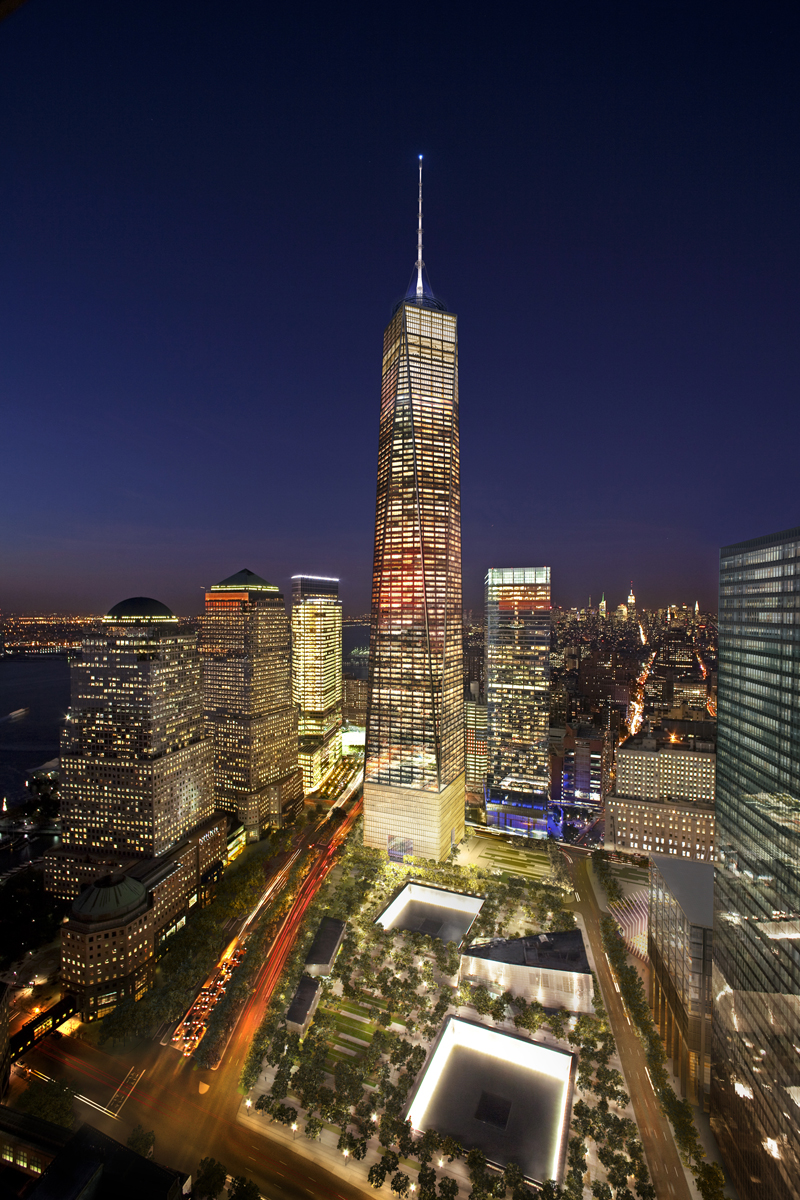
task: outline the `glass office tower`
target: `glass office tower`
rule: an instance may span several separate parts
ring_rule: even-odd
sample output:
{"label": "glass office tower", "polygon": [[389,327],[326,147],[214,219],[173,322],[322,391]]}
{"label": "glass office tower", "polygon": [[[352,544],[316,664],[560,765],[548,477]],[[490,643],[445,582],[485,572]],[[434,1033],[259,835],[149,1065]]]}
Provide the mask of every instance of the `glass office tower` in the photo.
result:
{"label": "glass office tower", "polygon": [[267,826],[281,827],[302,810],[303,795],[302,774],[298,765],[298,713],[292,701],[290,632],[283,596],[276,587],[246,569],[211,587],[206,594],[202,639],[206,722],[213,736],[215,796],[219,807],[237,814],[253,841]]}
{"label": "glass office tower", "polygon": [[800,598],[800,528],[723,548],[720,561],[718,727],[716,806],[718,857],[715,885],[711,1121],[742,1200],[789,1200],[797,1195],[800,1172],[800,770]]}
{"label": "glass office tower", "polygon": [[488,727],[487,787],[518,792],[547,792],[549,788],[549,695],[551,610],[549,567],[489,569],[485,580],[486,642],[486,692]]}
{"label": "glass office tower", "polygon": [[299,712],[299,760],[306,792],[316,787],[342,756],[342,607],[338,595],[338,579],[301,575],[292,577],[292,695]]}
{"label": "glass office tower", "polygon": [[464,738],[457,320],[433,295],[423,271],[420,243],[416,280],[395,310],[384,336],[373,579],[364,802],[364,842],[400,859],[405,853],[441,860],[464,835]]}

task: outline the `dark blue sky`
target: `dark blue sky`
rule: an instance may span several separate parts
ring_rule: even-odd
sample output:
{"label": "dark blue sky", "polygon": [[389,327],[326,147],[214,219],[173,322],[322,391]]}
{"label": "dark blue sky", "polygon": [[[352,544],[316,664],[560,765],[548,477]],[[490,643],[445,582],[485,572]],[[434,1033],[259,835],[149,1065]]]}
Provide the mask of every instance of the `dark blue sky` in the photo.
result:
{"label": "dark blue sky", "polygon": [[550,564],[556,603],[622,599],[632,577],[641,603],[715,602],[718,545],[800,523],[797,458],[800,355],[799,11],[795,5],[556,3],[403,6],[147,0],[131,6],[99,0],[31,0],[0,26],[0,429],[0,607],[102,610],[129,594],[153,594],[183,613],[198,610],[202,587],[246,565],[284,586],[296,571],[340,575],[346,611],[366,610],[370,587],[382,330],[411,273],[415,254],[416,154],[426,160],[426,260],[433,287],[459,315],[465,604],[479,605],[486,566]]}

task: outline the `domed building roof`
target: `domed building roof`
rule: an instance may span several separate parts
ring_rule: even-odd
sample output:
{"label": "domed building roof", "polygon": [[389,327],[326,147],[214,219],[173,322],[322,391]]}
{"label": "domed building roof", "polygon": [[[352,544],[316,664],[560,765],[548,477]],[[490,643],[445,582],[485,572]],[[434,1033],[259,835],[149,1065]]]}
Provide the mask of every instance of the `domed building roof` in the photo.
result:
{"label": "domed building roof", "polygon": [[85,888],[74,902],[72,910],[72,917],[84,921],[104,921],[114,918],[120,918],[147,902],[146,888],[137,880],[120,872],[114,872],[93,881]]}
{"label": "domed building roof", "polygon": [[176,617],[166,605],[152,598],[146,597],[133,597],[122,601],[112,607],[104,620],[131,622],[158,620],[166,620],[177,621]]}

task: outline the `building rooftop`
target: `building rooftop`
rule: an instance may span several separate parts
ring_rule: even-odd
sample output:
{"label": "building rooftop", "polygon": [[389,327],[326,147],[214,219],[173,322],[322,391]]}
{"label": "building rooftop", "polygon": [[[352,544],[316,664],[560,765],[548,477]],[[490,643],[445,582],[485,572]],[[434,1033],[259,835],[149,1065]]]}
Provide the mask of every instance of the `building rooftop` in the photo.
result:
{"label": "building rooftop", "polygon": [[45,1170],[28,1195],[29,1200],[78,1200],[89,1195],[95,1200],[137,1200],[145,1196],[150,1200],[180,1200],[186,1176],[146,1158],[116,1141],[90,1125],[84,1124],[69,1139]]}
{"label": "building rooftop", "polygon": [[302,1026],[305,1022],[322,985],[321,979],[313,979],[303,974],[300,980],[292,1000],[286,1013],[286,1021]]}
{"label": "building rooftop", "polygon": [[346,928],[346,922],[329,917],[324,917],[321,921],[305,961],[306,967],[313,967],[329,963],[338,948]]}
{"label": "building rooftop", "polygon": [[247,569],[243,569],[212,586],[210,591],[241,590],[250,590],[278,592],[279,588]]}
{"label": "building rooftop", "polygon": [[483,958],[516,965],[589,974],[591,971],[580,928],[568,931],[549,933],[513,939],[494,939],[488,942],[466,947],[462,954],[476,958]]}
{"label": "building rooftop", "polygon": [[166,605],[150,597],[132,597],[118,603],[111,608],[104,620],[111,621],[168,620],[177,621],[177,618]]}
{"label": "building rooftop", "polygon": [[83,921],[103,921],[113,917],[118,917],[146,902],[146,890],[142,883],[121,872],[113,872],[92,882],[82,891],[73,904],[72,916]]}
{"label": "building rooftop", "polygon": [[661,875],[667,887],[682,910],[689,924],[709,928],[713,928],[714,864],[686,859],[668,855],[650,854],[651,860]]}

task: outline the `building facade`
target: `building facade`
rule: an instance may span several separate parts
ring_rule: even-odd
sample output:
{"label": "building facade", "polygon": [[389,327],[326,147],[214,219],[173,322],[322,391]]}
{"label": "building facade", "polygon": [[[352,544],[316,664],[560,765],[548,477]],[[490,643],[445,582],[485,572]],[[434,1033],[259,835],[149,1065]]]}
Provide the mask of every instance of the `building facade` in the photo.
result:
{"label": "building facade", "polygon": [[125,999],[138,999],[152,986],[155,963],[169,937],[183,927],[190,908],[209,901],[226,859],[227,818],[219,816],[210,818],[164,856],[131,864],[125,872],[115,871],[92,880],[75,900],[69,918],[61,929],[61,972],[64,990],[74,996],[84,1022],[104,1017]]}
{"label": "building facade", "polygon": [[714,743],[690,736],[680,738],[677,734],[664,737],[640,735],[626,740],[617,750],[615,791],[618,795],[649,800],[675,800],[713,806],[715,798],[716,766],[716,749]]}
{"label": "building facade", "polygon": [[668,1056],[673,1062],[673,1072],[680,1079],[682,1095],[704,1110],[708,1110],[711,1066],[713,906],[714,868],[711,863],[690,862],[653,854],[650,863],[648,918],[648,957],[650,965],[650,1004]]}
{"label": "building facade", "polygon": [[298,713],[292,699],[290,630],[283,597],[276,586],[245,569],[215,585],[206,593],[201,645],[204,659],[205,718],[213,739],[214,786],[217,806],[238,816],[253,840],[268,826],[281,827],[295,817],[303,805],[303,781],[298,762]]}
{"label": "building facade", "polygon": [[800,932],[800,630],[797,595],[800,561],[800,527],[723,548],[720,557],[718,719],[716,814],[718,835],[714,927],[714,1008],[711,1101],[711,1122],[741,1200],[787,1200],[797,1194],[800,1160],[800,960],[797,949]]}
{"label": "building facade", "polygon": [[465,783],[466,794],[483,798],[487,767],[487,705],[477,700],[466,700],[465,705]]}
{"label": "building facade", "polygon": [[691,804],[661,800],[649,801],[610,794],[606,797],[604,847],[610,851],[622,851],[629,854],[648,854],[652,852],[701,861],[713,862],[715,858],[715,811],[713,805]]}
{"label": "building facade", "polygon": [[553,736],[556,731],[551,727],[549,735],[551,800],[555,803],[591,807],[599,807],[610,786],[613,761],[613,742],[609,731],[582,724],[574,726],[567,725],[562,731],[563,736],[557,739]]}
{"label": "building facade", "polygon": [[299,757],[305,792],[312,790],[337,763],[342,753],[343,691],[342,668],[342,607],[338,595],[338,579],[300,575],[292,578],[292,696],[299,715]]}
{"label": "building facade", "polygon": [[181,628],[176,617],[162,603],[141,596],[118,603],[103,620],[101,634],[86,638],[71,663],[71,702],[61,744],[61,846],[46,856],[45,885],[63,898],[75,897],[86,882],[130,860],[153,858],[165,853],[213,811],[212,750],[203,719],[200,658],[194,633]]}
{"label": "building facade", "polygon": [[487,767],[487,786],[522,791],[528,790],[547,793],[549,786],[549,666],[551,621],[550,572],[549,567],[489,569],[485,580],[486,630],[486,682],[488,762]]}
{"label": "building facade", "polygon": [[464,732],[457,319],[433,295],[423,271],[421,251],[421,182],[417,278],[396,308],[384,335],[372,600],[364,795],[364,842],[399,858],[409,853],[440,861],[464,836]]}

